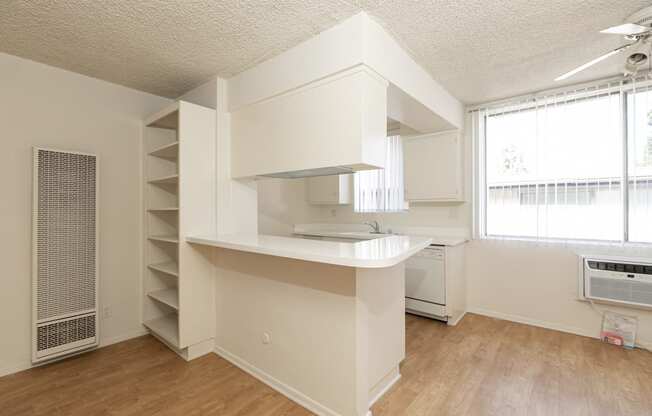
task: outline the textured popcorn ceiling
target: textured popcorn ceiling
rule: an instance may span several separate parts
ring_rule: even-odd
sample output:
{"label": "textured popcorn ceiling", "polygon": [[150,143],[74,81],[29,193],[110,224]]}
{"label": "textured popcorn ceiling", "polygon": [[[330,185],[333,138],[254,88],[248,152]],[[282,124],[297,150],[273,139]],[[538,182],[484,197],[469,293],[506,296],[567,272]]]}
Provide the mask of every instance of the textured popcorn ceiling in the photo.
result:
{"label": "textured popcorn ceiling", "polygon": [[[201,0],[87,0],[2,0],[0,4],[0,51],[30,59],[167,97],[175,97],[217,74],[227,78],[295,45],[361,10],[369,12],[441,83],[454,95],[466,103],[480,102],[554,86],[552,78],[621,44],[622,38],[596,33],[601,29],[621,22],[623,18],[650,3],[642,0],[421,0],[279,0],[275,1]],[[612,58],[569,82],[573,82],[613,75],[621,71],[623,56]]]}

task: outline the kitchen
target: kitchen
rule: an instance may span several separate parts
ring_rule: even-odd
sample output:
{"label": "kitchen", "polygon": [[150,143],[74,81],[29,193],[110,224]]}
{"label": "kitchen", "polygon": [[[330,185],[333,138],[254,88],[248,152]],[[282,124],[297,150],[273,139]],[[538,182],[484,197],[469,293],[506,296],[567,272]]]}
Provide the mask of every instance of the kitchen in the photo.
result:
{"label": "kitchen", "polygon": [[[652,336],[652,230],[648,198],[652,185],[652,86],[645,65],[652,40],[651,8],[636,11],[634,5],[568,4],[555,8],[485,1],[478,5],[389,2],[358,4],[312,1],[267,4],[154,2],[79,5],[73,0],[34,7],[27,3],[0,6],[0,38],[0,89],[6,93],[6,200],[0,220],[8,235],[0,317],[6,335],[0,349],[0,408],[14,414],[165,414],[377,416],[405,414],[482,415],[515,413],[558,414],[648,414]],[[582,60],[579,52],[612,51],[553,80]],[[587,37],[593,48],[581,48],[576,39]],[[515,28],[525,28],[522,40],[514,39]],[[540,12],[541,22],[531,20],[532,11]]]}
{"label": "kitchen", "polygon": [[[218,311],[216,341],[222,355],[258,374],[288,386],[293,398],[317,413],[363,414],[401,377],[398,365],[405,357],[405,275],[427,273],[429,277],[409,286],[418,298],[406,300],[413,310],[456,323],[465,313],[463,258],[464,231],[456,231],[459,235],[435,235],[435,243],[447,242],[445,263],[443,251],[427,248],[434,240],[427,234],[384,235],[367,233],[350,234],[357,229],[309,230],[299,224],[288,233],[273,233],[255,223],[266,216],[259,209],[267,184],[293,187],[304,186],[305,191],[293,194],[295,199],[306,194],[305,205],[345,206],[353,202],[354,172],[360,170],[378,174],[370,167],[392,165],[402,169],[403,161],[390,154],[387,127],[401,123],[390,115],[411,123],[415,128],[439,128],[443,133],[414,137],[404,149],[413,166],[405,165],[406,177],[414,179],[425,178],[415,172],[434,160],[450,160],[454,163],[438,163],[434,180],[408,181],[409,191],[420,204],[440,200],[454,204],[462,203],[462,140],[453,123],[461,123],[463,116],[448,109],[443,117],[407,94],[401,87],[407,80],[390,77],[396,61],[384,60],[374,63],[374,57],[359,53],[357,44],[347,44],[351,52],[344,50],[341,41],[346,35],[364,39],[361,50],[393,51],[405,66],[418,67],[383,30],[364,15],[359,15],[229,81],[229,106],[238,103],[230,112],[231,150],[230,175],[224,175],[233,203],[256,209],[243,227],[223,233],[189,232],[188,243],[218,248],[215,254]],[[308,81],[308,70],[297,74],[296,87],[285,78],[274,79],[279,70],[299,61],[310,62],[312,56],[323,56],[325,50],[338,50],[344,59],[341,71],[314,65],[315,81]],[[278,86],[269,98],[262,98],[262,92],[248,89],[250,85],[260,85],[263,78],[266,85]],[[350,276],[348,292],[333,286],[342,272]],[[245,312],[234,322],[226,312],[246,303]],[[328,374],[319,369],[335,351],[340,360],[331,361]],[[218,161],[217,204],[230,200],[220,195],[220,165]],[[418,252],[435,254],[429,258],[408,262]],[[437,84],[423,76],[424,87],[438,91]],[[309,347],[295,337],[319,340],[319,347],[311,343]],[[329,300],[335,290],[346,297]],[[306,377],[325,380],[314,386]],[[313,360],[298,359],[309,350]],[[237,100],[243,96],[253,104],[245,105]],[[404,211],[405,197],[395,201]],[[449,305],[435,304],[448,296]],[[300,367],[289,372],[289,361]],[[277,270],[284,270],[290,276],[280,277]],[[399,152],[403,152],[403,143],[397,139]],[[451,277],[445,286],[444,272]],[[451,99],[443,93],[440,102]],[[263,135],[268,139],[262,143],[257,139]],[[221,137],[218,131],[218,158]],[[340,322],[334,328],[329,321]]]}

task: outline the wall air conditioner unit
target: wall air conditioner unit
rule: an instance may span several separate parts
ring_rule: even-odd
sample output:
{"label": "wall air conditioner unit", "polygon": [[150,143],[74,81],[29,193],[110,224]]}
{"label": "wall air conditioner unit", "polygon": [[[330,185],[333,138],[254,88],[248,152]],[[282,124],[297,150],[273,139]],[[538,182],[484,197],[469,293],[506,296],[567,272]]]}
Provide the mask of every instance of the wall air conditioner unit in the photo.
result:
{"label": "wall air conditioner unit", "polygon": [[34,148],[33,207],[32,322],[32,361],[36,363],[98,346],[98,296],[97,193],[98,175],[97,158],[93,155]]}
{"label": "wall air conditioner unit", "polygon": [[582,255],[580,259],[579,276],[579,299],[621,305],[632,307],[648,309],[652,308],[652,259],[629,258],[621,257]]}

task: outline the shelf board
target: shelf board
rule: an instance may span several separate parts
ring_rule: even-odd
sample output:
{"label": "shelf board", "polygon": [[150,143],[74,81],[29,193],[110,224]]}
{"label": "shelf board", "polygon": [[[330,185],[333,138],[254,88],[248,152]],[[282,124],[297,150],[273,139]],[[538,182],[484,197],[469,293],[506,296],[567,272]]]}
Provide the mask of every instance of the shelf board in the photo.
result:
{"label": "shelf board", "polygon": [[149,297],[174,309],[177,310],[179,309],[178,300],[178,292],[177,288],[170,288],[166,289],[158,290],[148,293]]}
{"label": "shelf board", "polygon": [[179,242],[178,237],[177,235],[153,235],[148,237],[149,240],[166,242],[171,243],[177,243]]}
{"label": "shelf board", "polygon": [[148,265],[148,268],[170,275],[178,277],[178,265],[174,262],[165,262],[161,263],[152,264]]}
{"label": "shelf board", "polygon": [[174,160],[178,159],[179,141],[171,143],[162,146],[150,152],[149,155],[161,158],[170,160]]}
{"label": "shelf board", "polygon": [[179,340],[178,319],[176,314],[171,314],[160,318],[144,322],[144,324],[148,329],[174,347],[179,349]]}
{"label": "shelf board", "polygon": [[152,213],[161,212],[176,212],[180,209],[177,207],[168,207],[164,208],[151,208],[146,211],[150,212],[154,212]]}
{"label": "shelf board", "polygon": [[148,183],[151,184],[157,185],[164,184],[177,184],[179,179],[179,175],[178,174],[174,174],[149,180]]}
{"label": "shelf board", "polygon": [[180,106],[178,100],[145,120],[145,125],[148,127],[153,127],[167,129],[177,130],[178,126],[179,110]]}

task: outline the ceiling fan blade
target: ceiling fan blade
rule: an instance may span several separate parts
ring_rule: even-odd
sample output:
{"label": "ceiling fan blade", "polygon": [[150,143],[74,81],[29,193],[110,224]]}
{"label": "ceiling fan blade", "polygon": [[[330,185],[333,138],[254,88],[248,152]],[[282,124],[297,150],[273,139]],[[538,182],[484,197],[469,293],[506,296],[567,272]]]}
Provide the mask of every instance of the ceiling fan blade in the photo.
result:
{"label": "ceiling fan blade", "polygon": [[566,79],[594,65],[608,58],[625,50],[634,45],[639,43],[639,41],[624,45],[611,51],[580,66],[556,78],[555,77],[555,81],[561,81]]}
{"label": "ceiling fan blade", "polygon": [[650,27],[640,25],[632,23],[627,23],[620,25],[611,27],[604,30],[600,31],[600,33],[608,34],[627,35],[636,35],[644,33],[650,31],[652,28]]}

